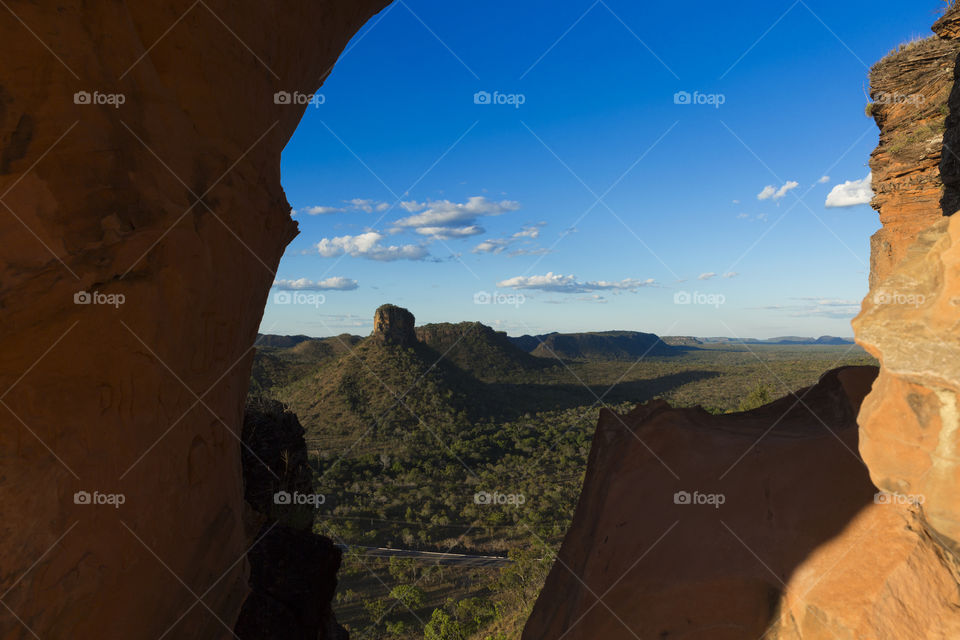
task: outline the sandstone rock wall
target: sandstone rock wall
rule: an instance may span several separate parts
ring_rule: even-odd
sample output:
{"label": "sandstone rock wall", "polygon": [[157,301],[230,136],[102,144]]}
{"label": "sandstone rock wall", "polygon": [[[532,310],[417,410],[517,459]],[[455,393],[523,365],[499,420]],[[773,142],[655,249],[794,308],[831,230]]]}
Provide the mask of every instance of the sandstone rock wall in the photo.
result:
{"label": "sandstone rock wall", "polygon": [[880,141],[870,160],[874,195],[872,205],[878,212],[883,226],[871,239],[871,285],[881,281],[904,256],[906,248],[920,232],[940,217],[940,201],[942,196],[941,161],[943,157],[945,123],[948,113],[948,97],[954,85],[954,71],[960,43],[935,36],[903,47],[875,65],[870,73],[870,95],[873,102],[867,107],[880,129]]}
{"label": "sandstone rock wall", "polygon": [[[274,101],[276,91],[311,95],[319,86],[352,34],[388,0],[344,0],[273,2],[86,2],[66,0],[56,3],[10,2],[0,14],[0,255],[0,470],[0,595],[0,638],[179,638],[228,638],[247,590],[239,434],[255,336],[278,259],[297,230],[279,182],[279,156],[306,106]],[[124,495],[122,506],[75,504],[75,492]]]}

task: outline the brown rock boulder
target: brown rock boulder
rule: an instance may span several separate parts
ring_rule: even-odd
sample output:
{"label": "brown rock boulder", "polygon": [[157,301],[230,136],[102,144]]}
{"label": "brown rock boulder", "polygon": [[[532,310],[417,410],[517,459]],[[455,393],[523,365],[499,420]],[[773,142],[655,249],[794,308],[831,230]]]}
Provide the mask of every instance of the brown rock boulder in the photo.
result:
{"label": "brown rock boulder", "polygon": [[[0,337],[0,461],[0,511],[5,515],[0,531],[0,638],[221,638],[228,638],[247,590],[245,553],[251,541],[244,532],[239,433],[256,332],[280,256],[297,231],[279,180],[280,154],[307,105],[274,99],[278,92],[310,94],[318,88],[352,34],[388,0],[345,0],[239,3],[222,0],[153,2],[64,0],[55,4],[15,2],[0,12],[0,235],[0,306],[4,325]],[[123,505],[92,503],[122,493]]]}

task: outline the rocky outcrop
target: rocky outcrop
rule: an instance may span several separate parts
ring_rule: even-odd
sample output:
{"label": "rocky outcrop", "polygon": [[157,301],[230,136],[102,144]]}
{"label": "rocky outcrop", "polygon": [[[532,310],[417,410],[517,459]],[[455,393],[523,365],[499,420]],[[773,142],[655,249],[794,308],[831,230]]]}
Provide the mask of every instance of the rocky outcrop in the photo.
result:
{"label": "rocky outcrop", "polygon": [[924,497],[923,513],[934,534],[956,551],[960,551],[960,410],[957,399],[960,392],[960,216],[943,219],[923,232],[893,273],[873,289],[854,324],[859,342],[882,361],[883,367],[875,392],[870,395],[861,414],[861,450],[877,486],[888,491]]}
{"label": "rocky outcrop", "polygon": [[257,329],[280,255],[297,230],[279,180],[280,153],[307,107],[300,98],[316,91],[352,34],[388,0],[342,0],[241,3],[222,0],[153,2],[64,0],[55,4],[13,2],[0,13],[0,229],[0,306],[4,325],[0,337],[1,512],[6,515],[0,532],[0,638],[229,638],[248,587],[245,554],[251,542],[244,527],[240,455],[240,423]]}
{"label": "rocky outcrop", "polygon": [[415,331],[415,317],[409,310],[390,304],[381,305],[375,312],[372,337],[385,343],[405,347],[411,347],[417,343],[417,337]]}
{"label": "rocky outcrop", "polygon": [[342,557],[341,551],[330,539],[313,533],[312,528],[318,495],[314,493],[303,430],[296,416],[288,411],[277,401],[256,398],[249,402],[244,417],[242,455],[245,499],[250,508],[247,513],[248,523],[254,542],[247,555],[251,569],[249,583],[251,591],[244,603],[234,630],[239,640],[271,640],[278,638],[293,640],[338,640],[346,638],[346,632],[337,624],[331,605]]}
{"label": "rocky outcrop", "polygon": [[[713,416],[700,409],[674,409],[662,401],[652,401],[623,416],[604,410],[597,428],[581,497],[568,533],[523,634],[524,639],[663,638],[709,638],[713,640],[757,638],[769,629],[781,625],[782,601],[791,580],[814,550],[843,532],[850,521],[868,509],[894,509],[873,504],[876,491],[857,455],[856,412],[877,371],[872,367],[849,367],[827,373],[816,386],[786,397],[748,413]],[[864,613],[851,611],[851,619]]]}
{"label": "rocky outcrop", "polygon": [[[960,550],[960,412],[957,395],[960,390],[960,253],[960,220],[955,215],[960,164],[950,141],[960,140],[960,87],[954,86],[950,95],[942,165],[945,184],[942,210],[930,210],[935,222],[916,235],[915,242],[905,244],[903,259],[888,273],[873,279],[871,289],[854,324],[858,341],[883,364],[876,388],[866,401],[861,416],[861,450],[875,484],[884,490],[925,498],[921,509],[926,533],[954,553]],[[956,4],[934,27],[942,38],[956,38],[960,9]]]}
{"label": "rocky outcrop", "polygon": [[941,161],[953,162],[950,152],[944,155],[944,134],[948,97],[954,84],[954,73],[960,43],[935,36],[903,46],[875,65],[870,71],[870,96],[873,101],[867,108],[880,129],[880,141],[870,160],[874,197],[871,205],[879,212],[882,227],[871,239],[871,284],[875,284],[887,276],[919,233],[940,217],[940,200],[942,196]]}

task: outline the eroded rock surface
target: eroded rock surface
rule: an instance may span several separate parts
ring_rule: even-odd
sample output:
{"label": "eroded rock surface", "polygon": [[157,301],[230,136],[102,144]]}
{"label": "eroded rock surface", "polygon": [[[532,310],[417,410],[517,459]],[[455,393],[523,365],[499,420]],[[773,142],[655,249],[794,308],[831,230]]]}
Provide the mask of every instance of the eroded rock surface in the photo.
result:
{"label": "eroded rock surface", "polygon": [[[5,515],[0,530],[0,637],[4,638],[228,638],[247,590],[245,554],[251,541],[244,530],[239,434],[256,333],[276,265],[297,230],[279,180],[280,153],[307,105],[274,97],[313,94],[352,35],[387,0],[345,0],[239,3],[222,0],[153,2],[65,0],[55,4],[14,2],[0,11],[0,230],[0,305],[4,327],[0,335],[0,511]],[[122,493],[121,506],[75,503],[77,491],[96,499]]]}
{"label": "eroded rock surface", "polygon": [[856,412],[877,371],[872,367],[849,367],[827,373],[817,385],[787,397],[748,413],[713,416],[700,409],[672,409],[664,401],[649,402],[622,416],[604,410],[595,436],[583,490],[569,532],[522,636],[528,640],[552,638],[709,638],[713,640],[759,638],[769,627],[779,625],[780,603],[788,583],[811,552],[843,532],[851,521],[864,510],[884,508],[874,505],[875,490],[857,454]]}
{"label": "eroded rock surface", "polygon": [[935,222],[941,216],[940,201],[942,196],[941,161],[952,162],[952,157],[943,157],[945,122],[948,112],[948,98],[954,85],[954,71],[960,44],[934,36],[929,39],[905,46],[876,64],[870,72],[870,93],[873,101],[868,108],[880,129],[880,141],[870,160],[874,197],[871,205],[878,211],[883,226],[871,239],[871,285],[887,276],[901,259],[919,232]]}
{"label": "eroded rock surface", "polygon": [[417,337],[415,329],[415,317],[409,310],[392,304],[381,305],[375,312],[374,319],[373,337],[388,344],[409,347],[417,343]]}

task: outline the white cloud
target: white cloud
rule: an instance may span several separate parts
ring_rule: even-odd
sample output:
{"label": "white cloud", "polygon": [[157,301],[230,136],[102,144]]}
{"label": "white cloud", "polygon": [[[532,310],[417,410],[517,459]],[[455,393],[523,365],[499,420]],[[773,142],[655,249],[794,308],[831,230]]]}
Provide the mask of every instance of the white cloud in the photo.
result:
{"label": "white cloud", "polygon": [[302,278],[294,280],[283,279],[275,280],[273,286],[279,289],[286,290],[340,290],[344,291],[358,289],[358,281],[340,276],[329,278],[315,282],[306,278]]}
{"label": "white cloud", "polygon": [[741,213],[737,215],[737,219],[748,219],[751,217],[750,214],[745,213]]}
{"label": "white cloud", "polygon": [[355,209],[360,210],[370,213],[373,212],[375,207],[386,203],[378,203],[372,200],[359,198],[355,198],[347,202]]}
{"label": "white cloud", "polygon": [[399,204],[402,208],[410,213],[413,213],[421,210],[426,207],[426,203],[419,203],[415,201],[404,201]]}
{"label": "white cloud", "polygon": [[441,239],[459,238],[482,234],[485,230],[481,227],[476,225],[471,225],[464,227],[451,227],[437,226],[419,227],[415,229],[415,232],[420,235]]}
{"label": "white cloud", "polygon": [[788,181],[778,189],[772,185],[767,185],[757,196],[757,200],[766,200],[770,199],[774,200],[778,200],[782,198],[790,191],[798,187],[799,183],[795,181]]}
{"label": "white cloud", "polygon": [[512,237],[518,239],[522,238],[526,238],[535,239],[539,237],[540,233],[539,227],[543,225],[543,222],[538,225],[524,227],[521,231],[519,231],[513,234]]}
{"label": "white cloud", "polygon": [[304,207],[302,211],[310,215],[325,215],[344,211],[344,209],[335,207],[323,206]]}
{"label": "white cloud", "polygon": [[[491,253],[498,254],[503,252],[512,245],[519,243],[530,245],[533,240],[539,238],[540,228],[546,224],[544,221],[533,225],[527,225],[508,237],[494,238],[488,238],[473,248],[471,253]],[[545,249],[527,246],[513,250],[508,255],[512,256],[525,255],[539,255],[549,252]]]}
{"label": "white cloud", "polygon": [[731,278],[739,276],[739,273],[734,271],[730,271],[723,274],[722,278]]}
{"label": "white cloud", "polygon": [[346,206],[341,207],[325,206],[311,206],[305,207],[299,210],[310,215],[325,215],[335,213],[351,211],[363,211],[367,213],[371,213],[375,211],[380,212],[388,210],[391,205],[385,202],[368,199],[356,198],[344,202]]}
{"label": "white cloud", "polygon": [[830,182],[831,178],[825,175],[818,179],[818,183],[823,184]]}
{"label": "white cloud", "polygon": [[472,249],[472,253],[501,253],[509,244],[509,240],[505,239],[496,239],[492,238],[483,241],[477,245]]}
{"label": "white cloud", "polygon": [[825,206],[829,208],[849,207],[864,204],[869,204],[873,196],[872,187],[872,171],[862,180],[847,181],[837,185],[831,190],[826,199]]}
{"label": "white cloud", "polygon": [[502,288],[525,289],[562,293],[580,294],[603,290],[624,291],[635,291],[642,287],[653,286],[657,283],[652,279],[643,280],[631,279],[626,279],[619,281],[580,281],[573,275],[562,275],[549,272],[545,275],[525,276],[518,276],[498,282],[497,286]]}
{"label": "white cloud", "polygon": [[462,228],[475,227],[477,219],[484,216],[495,216],[519,209],[520,204],[514,201],[505,200],[498,202],[491,201],[482,196],[472,196],[464,203],[451,202],[450,200],[432,201],[423,204],[414,202],[401,203],[401,206],[409,212],[420,211],[413,215],[400,219],[394,223],[397,228],[413,228],[423,235],[438,235],[436,234],[423,233],[418,229],[443,227],[452,228]]}
{"label": "white cloud", "polygon": [[717,273],[713,272],[704,272],[706,273],[701,273],[698,277],[699,280],[708,280],[713,278],[717,276]]}
{"label": "white cloud", "polygon": [[321,257],[335,257],[346,254],[355,257],[359,257],[381,261],[410,260],[421,260],[428,256],[428,250],[421,245],[409,244],[397,246],[393,245],[385,246],[380,243],[386,236],[374,231],[364,233],[353,236],[343,236],[331,238],[324,238],[316,245]]}

